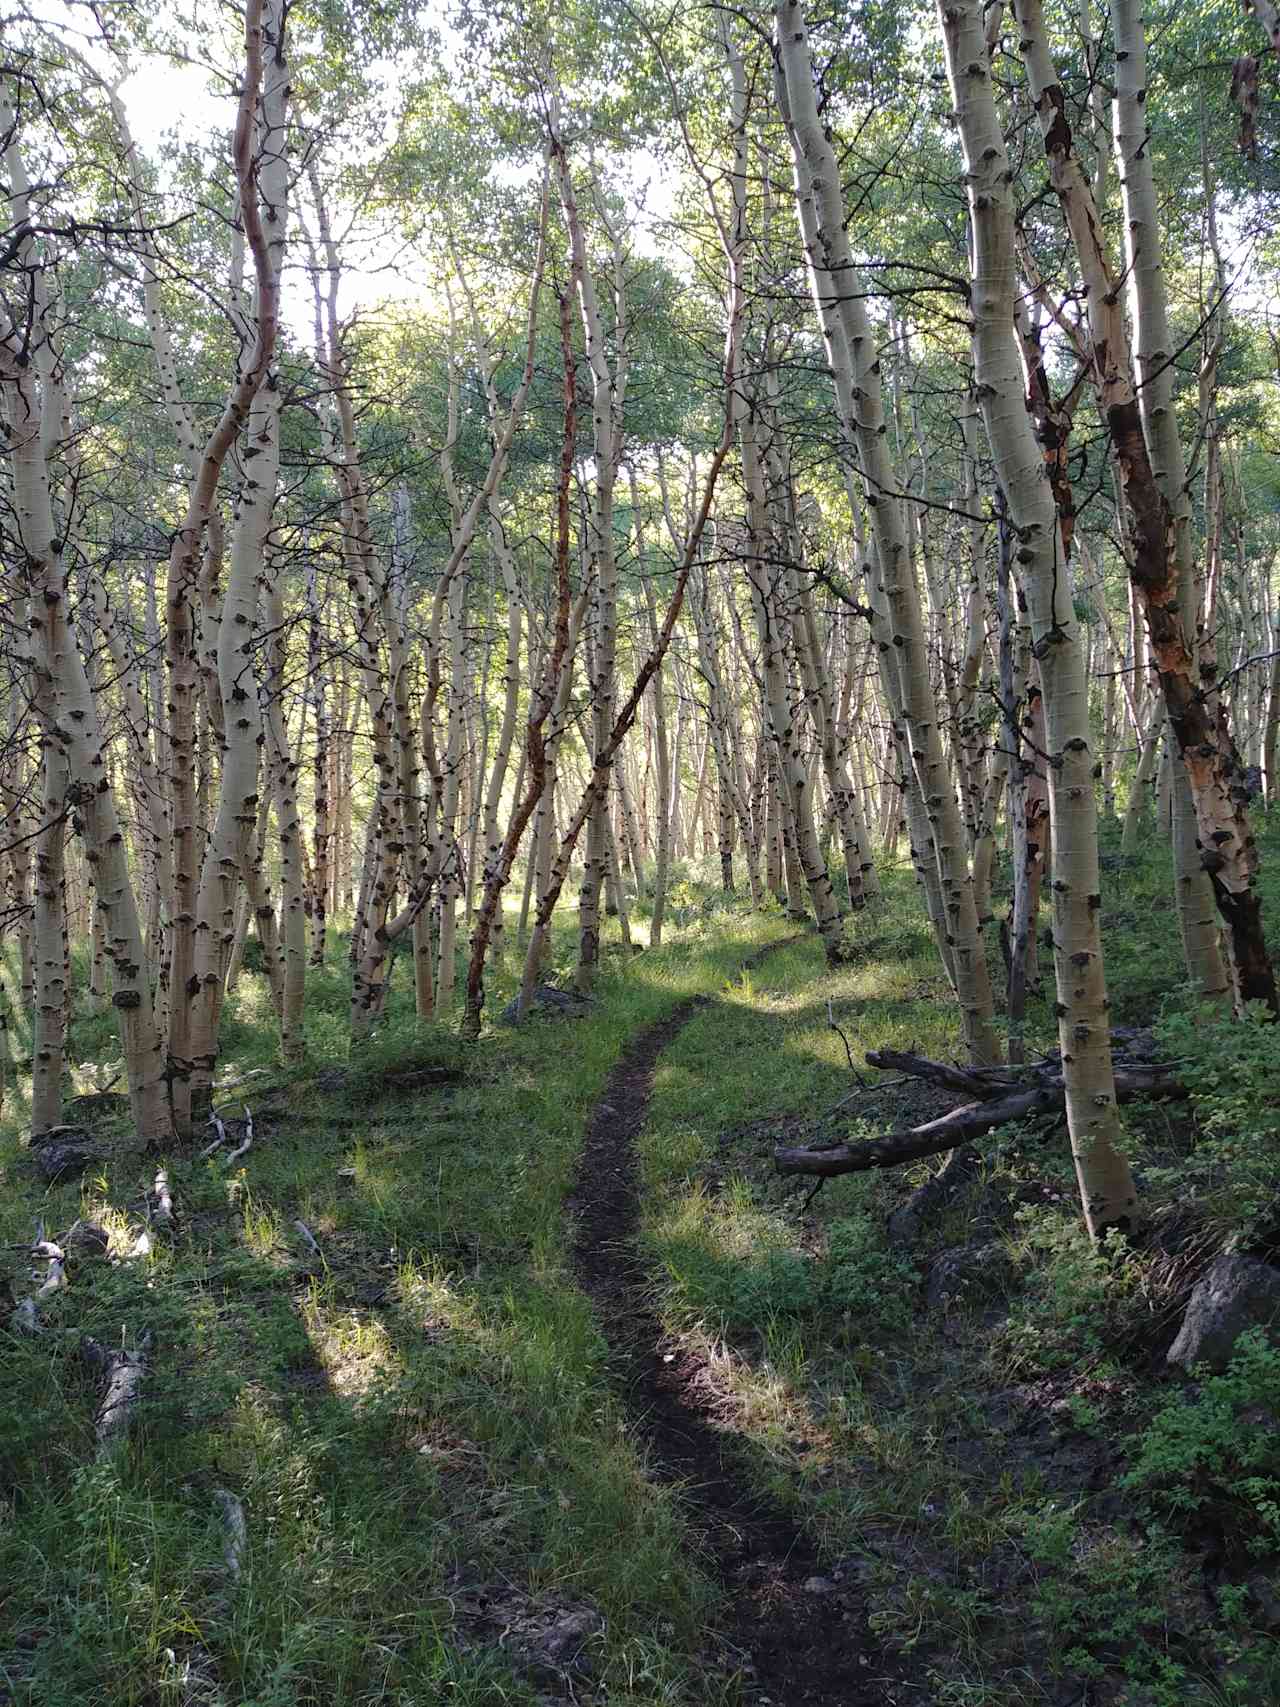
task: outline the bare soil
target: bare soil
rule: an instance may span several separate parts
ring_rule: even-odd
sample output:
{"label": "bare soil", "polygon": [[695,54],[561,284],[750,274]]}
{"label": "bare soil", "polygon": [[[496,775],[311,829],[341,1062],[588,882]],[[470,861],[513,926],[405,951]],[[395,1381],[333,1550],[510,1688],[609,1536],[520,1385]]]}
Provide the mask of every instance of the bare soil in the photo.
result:
{"label": "bare soil", "polygon": [[708,998],[695,998],[633,1039],[615,1066],[589,1121],[577,1181],[567,1204],[575,1219],[572,1249],[577,1278],[592,1302],[613,1357],[616,1375],[655,1479],[679,1486],[704,1551],[724,1590],[723,1614],[712,1636],[716,1669],[739,1673],[743,1702],[791,1707],[882,1707],[898,1698],[899,1663],[884,1653],[868,1629],[863,1599],[842,1572],[826,1572],[795,1518],[764,1503],[735,1460],[733,1437],[716,1424],[712,1382],[698,1356],[668,1343],[651,1304],[651,1287],[637,1243],[638,1177],[635,1143],[646,1118],[655,1067],[660,1055]]}

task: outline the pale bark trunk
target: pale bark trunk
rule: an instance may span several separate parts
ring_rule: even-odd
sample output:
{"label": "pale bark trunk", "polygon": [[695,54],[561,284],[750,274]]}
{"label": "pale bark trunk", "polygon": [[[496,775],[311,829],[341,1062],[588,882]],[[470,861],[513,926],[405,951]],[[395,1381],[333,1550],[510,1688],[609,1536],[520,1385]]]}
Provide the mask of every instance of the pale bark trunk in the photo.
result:
{"label": "pale bark trunk", "polygon": [[[532,697],[526,727],[525,755],[528,781],[522,797],[519,793],[504,839],[486,868],[484,892],[472,935],[466,987],[466,1002],[461,1028],[463,1037],[476,1038],[481,1031],[484,1000],[483,976],[492,926],[500,911],[503,891],[513,866],[525,828],[547,789],[547,742],[543,730],[570,673],[573,642],[570,577],[570,505],[576,425],[575,368],[569,312],[565,299],[560,304],[563,369],[563,436],[557,495],[556,561],[557,587],[554,639],[540,680]],[[533,984],[527,964],[520,1000],[526,1003]],[[526,885],[525,906],[530,896]]]}
{"label": "pale bark trunk", "polygon": [[[667,725],[665,695],[665,670],[660,666],[654,671],[651,686],[653,741],[656,760],[656,788],[655,811],[656,838],[649,940],[652,947],[660,947],[664,925],[671,847],[672,819],[672,760]],[[651,646],[656,644],[659,624],[651,577],[643,574],[643,532],[640,522],[633,474],[632,496],[636,514],[637,545],[644,583]]]}
{"label": "pale bark trunk", "polygon": [[1136,1191],[1120,1141],[1102,953],[1096,826],[1087,678],[1054,499],[1025,406],[1012,326],[1015,291],[1014,217],[1009,164],[992,92],[980,0],[939,0],[953,100],[964,153],[974,255],[973,342],[976,387],[991,448],[1018,542],[1014,557],[1025,594],[1043,687],[1054,848],[1053,906],[1057,1005],[1068,1125],[1087,1226],[1095,1237],[1110,1225],[1131,1226],[1136,1214]]}
{"label": "pale bark trunk", "polygon": [[[590,617],[593,666],[590,683],[592,752],[594,757],[606,748],[614,719],[618,608],[618,584],[613,522],[615,485],[619,466],[627,373],[625,305],[621,238],[598,209],[611,241],[616,350],[612,372],[605,348],[604,327],[590,266],[569,160],[558,130],[558,105],[549,118],[550,152],[570,241],[572,277],[580,309],[586,356],[592,379],[594,482],[588,516],[589,546],[595,593]],[[600,896],[607,863],[607,796],[597,799],[587,829],[587,844],[579,901],[580,944],[576,980],[579,990],[588,991],[594,981],[600,950]]]}
{"label": "pale bark trunk", "polygon": [[753,399],[740,425],[744,482],[747,488],[751,554],[746,567],[759,644],[764,706],[775,771],[786,860],[789,909],[793,914],[804,912],[803,892],[807,889],[829,964],[838,964],[844,956],[840,913],[813,822],[811,780],[799,722],[788,689],[787,623],[775,587],[778,561],[785,559],[786,547],[775,538],[765,482],[766,447],[761,444],[762,422],[759,401]]}
{"label": "pale bark trunk", "polygon": [[[69,613],[60,532],[56,532],[46,450],[60,430],[61,412],[49,349],[38,391],[33,366],[25,351],[26,324],[6,324],[0,334],[0,376],[5,382],[15,519],[24,557],[24,583],[29,595],[33,648],[57,714],[50,732],[64,752],[87,859],[93,868],[95,896],[103,913],[137,1142],[144,1144],[171,1132],[171,1118],[165,1091],[161,1042],[154,1020],[151,979],[124,837],[110,783],[106,740]],[[11,139],[5,151],[13,226],[28,227],[29,182],[16,139],[16,117],[0,90],[0,131]],[[20,253],[33,264],[32,288],[38,295],[44,290],[32,236],[24,237]]]}
{"label": "pale bark trunk", "polygon": [[331,786],[332,752],[328,678],[323,666],[321,616],[314,571],[309,574],[307,588],[308,616],[308,692],[313,707],[314,745],[312,766],[313,786],[313,852],[310,894],[311,918],[311,945],[309,962],[312,967],[324,967],[330,892],[333,833],[331,822]]}
{"label": "pale bark trunk", "polygon": [[[1146,42],[1140,7],[1131,0],[1110,0],[1116,47],[1114,137],[1124,211],[1125,263],[1133,332],[1137,397],[1152,473],[1166,504],[1173,531],[1170,568],[1176,580],[1176,610],[1188,650],[1195,645],[1197,595],[1192,506],[1184,454],[1174,406],[1174,346],[1169,326],[1158,206],[1150,155],[1146,79]],[[1213,1003],[1225,1000],[1231,987],[1213,914],[1213,888],[1198,853],[1195,799],[1183,766],[1175,765],[1173,805],[1176,896],[1188,972],[1200,995]],[[1207,558],[1211,562],[1218,556],[1212,506],[1208,520]],[[1210,465],[1216,461],[1216,443],[1210,434]]]}
{"label": "pale bark trunk", "polygon": [[[279,404],[258,402],[274,358],[278,325],[281,262],[285,237],[283,213],[268,196],[284,197],[288,182],[285,127],[288,92],[283,0],[252,0],[246,15],[246,73],[234,145],[241,229],[253,261],[256,289],[252,327],[245,326],[246,347],[221,417],[205,445],[170,552],[166,590],[166,659],[169,675],[168,761],[175,844],[168,1065],[174,1124],[180,1135],[190,1131],[193,1095],[207,1095],[215,1059],[222,988],[220,968],[232,927],[235,888],[234,849],[236,827],[256,809],[256,694],[245,647],[253,620],[233,638],[244,656],[223,676],[227,635],[219,635],[219,669],[225,718],[246,722],[254,746],[252,783],[242,790],[239,772],[224,776],[214,837],[207,851],[199,845],[196,784],[197,701],[201,686],[198,633],[203,535],[216,503],[218,482],[225,459],[246,424],[256,438],[273,437]],[[269,484],[248,477],[249,495],[235,547],[245,558],[240,575],[251,587],[262,557],[254,541],[265,534],[274,497],[274,472]],[[224,732],[230,756],[234,731]]]}
{"label": "pale bark trunk", "polygon": [[[1230,940],[1236,1001],[1261,1000],[1274,1012],[1278,1006],[1275,980],[1262,931],[1261,903],[1256,882],[1257,854],[1222,704],[1211,710],[1198,690],[1179,603],[1178,526],[1152,468],[1135,388],[1119,281],[1103,246],[1100,220],[1087,182],[1073,148],[1064,92],[1053,68],[1040,0],[1014,0],[1022,53],[1041,127],[1051,175],[1080,263],[1089,317],[1091,350],[1101,411],[1114,447],[1134,525],[1135,550],[1130,572],[1140,594],[1173,733],[1187,770],[1196,807],[1203,868],[1209,871],[1218,908]],[[1118,20],[1137,41],[1132,19]]]}
{"label": "pale bark trunk", "polygon": [[[69,772],[65,750],[50,733],[43,740],[43,780],[42,823],[36,842],[33,933],[34,995],[32,1054],[31,1130],[35,1134],[62,1123],[62,1082],[69,993],[64,954],[64,905],[63,888]],[[56,715],[49,686],[42,690],[46,725]]]}
{"label": "pale bark trunk", "polygon": [[835,150],[819,117],[808,37],[799,0],[783,0],[776,8],[776,36],[793,134],[802,228],[808,203],[816,240],[806,244],[817,293],[837,310],[824,318],[844,335],[833,361],[839,415],[865,486],[878,569],[888,601],[894,642],[899,654],[903,705],[911,760],[928,817],[942,893],[944,954],[949,951],[968,1050],[975,1063],[997,1059],[993,1000],[958,806],[945,760],[930,684],[921,613],[904,516],[896,494],[900,488],[886,442],[876,336],[865,308],[865,287],[853,260]]}
{"label": "pale bark trunk", "polygon": [[266,763],[275,810],[280,863],[281,908],[279,926],[280,1006],[281,1057],[286,1064],[296,1064],[304,1054],[303,1027],[307,958],[307,937],[303,862],[304,834],[298,800],[299,765],[289,738],[283,699],[285,669],[284,606],[277,576],[270,578],[265,610],[268,639],[263,722],[266,739]]}

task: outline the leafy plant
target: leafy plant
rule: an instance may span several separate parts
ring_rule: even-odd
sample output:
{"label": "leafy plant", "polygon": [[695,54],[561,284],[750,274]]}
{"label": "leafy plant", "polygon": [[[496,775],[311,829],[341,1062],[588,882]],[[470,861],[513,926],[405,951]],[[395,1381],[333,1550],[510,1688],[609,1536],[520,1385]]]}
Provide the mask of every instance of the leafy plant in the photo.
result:
{"label": "leafy plant", "polygon": [[1028,1271],[1000,1336],[1001,1352],[1008,1363],[1050,1371],[1101,1358],[1119,1342],[1139,1333],[1151,1308],[1144,1266],[1121,1238],[1112,1235],[1103,1246],[1093,1244],[1075,1217],[1049,1212],[1037,1205],[1026,1205],[1017,1213]]}
{"label": "leafy plant", "polygon": [[1180,1168],[1180,1195],[1193,1192],[1207,1199],[1212,1215],[1233,1230],[1246,1234],[1256,1231],[1273,1212],[1280,1184],[1280,1031],[1262,1002],[1252,1004],[1241,1018],[1182,1009],[1166,1016],[1156,1030],[1163,1047],[1178,1063],[1179,1076],[1188,1087],[1200,1135],[1199,1143]]}
{"label": "leafy plant", "polygon": [[1268,1551],[1280,1543],[1280,1351],[1260,1328],[1243,1333],[1226,1373],[1205,1377],[1196,1396],[1175,1395],[1137,1439],[1137,1460],[1123,1479],[1124,1486],[1144,1491],[1158,1509],[1172,1517],[1215,1514],[1225,1532],[1240,1535],[1252,1552]]}
{"label": "leafy plant", "polygon": [[1175,1542],[1157,1526],[1131,1534],[1087,1523],[1079,1506],[1048,1502],[1023,1512],[1019,1522],[1023,1547],[1040,1574],[1033,1599],[1037,1611],[1054,1636],[1061,1660],[1075,1675],[1100,1679],[1118,1673],[1142,1687],[1139,1693],[1121,1695],[1120,1700],[1176,1707],[1187,1700],[1187,1672],[1168,1648],[1166,1622],[1169,1587],[1176,1577],[1178,1558]]}
{"label": "leafy plant", "polygon": [[864,1332],[868,1323],[883,1331],[905,1329],[911,1320],[911,1295],[919,1280],[919,1273],[906,1256],[887,1247],[879,1224],[866,1215],[832,1222],[828,1235],[828,1250],[818,1272],[822,1299],[828,1310],[844,1313],[861,1324]]}

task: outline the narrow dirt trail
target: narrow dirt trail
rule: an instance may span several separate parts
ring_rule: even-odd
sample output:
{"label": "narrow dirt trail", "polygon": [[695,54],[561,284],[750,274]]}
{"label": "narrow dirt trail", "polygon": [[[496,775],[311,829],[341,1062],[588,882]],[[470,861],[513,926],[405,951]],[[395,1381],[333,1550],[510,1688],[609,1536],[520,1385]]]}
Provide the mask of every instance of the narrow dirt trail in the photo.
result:
{"label": "narrow dirt trail", "polygon": [[[639,1170],[634,1146],[647,1117],[655,1067],[663,1051],[710,998],[692,998],[632,1040],[616,1064],[589,1121],[577,1180],[567,1205],[574,1217],[573,1256],[577,1279],[591,1300],[613,1356],[616,1378],[659,1480],[678,1484],[725,1592],[725,1610],[714,1637],[728,1668],[741,1670],[743,1702],[793,1707],[881,1707],[894,1698],[884,1687],[898,1679],[868,1632],[862,1607],[805,1585],[822,1576],[816,1553],[793,1517],[767,1507],[733,1461],[732,1436],[714,1424],[700,1362],[668,1345],[651,1304],[648,1278],[637,1240]],[[745,971],[795,938],[759,950],[742,964]]]}

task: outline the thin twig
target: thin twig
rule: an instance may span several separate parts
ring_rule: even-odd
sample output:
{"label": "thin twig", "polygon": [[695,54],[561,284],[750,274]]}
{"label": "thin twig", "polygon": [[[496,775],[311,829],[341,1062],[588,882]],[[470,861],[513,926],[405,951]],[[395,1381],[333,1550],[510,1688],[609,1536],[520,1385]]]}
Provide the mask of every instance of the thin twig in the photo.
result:
{"label": "thin twig", "polygon": [[860,1073],[855,1064],[849,1042],[845,1033],[836,1023],[834,1019],[831,997],[827,998],[828,1023],[829,1028],[835,1031],[840,1038],[844,1046],[850,1071],[861,1087],[870,1089],[870,1082]]}

